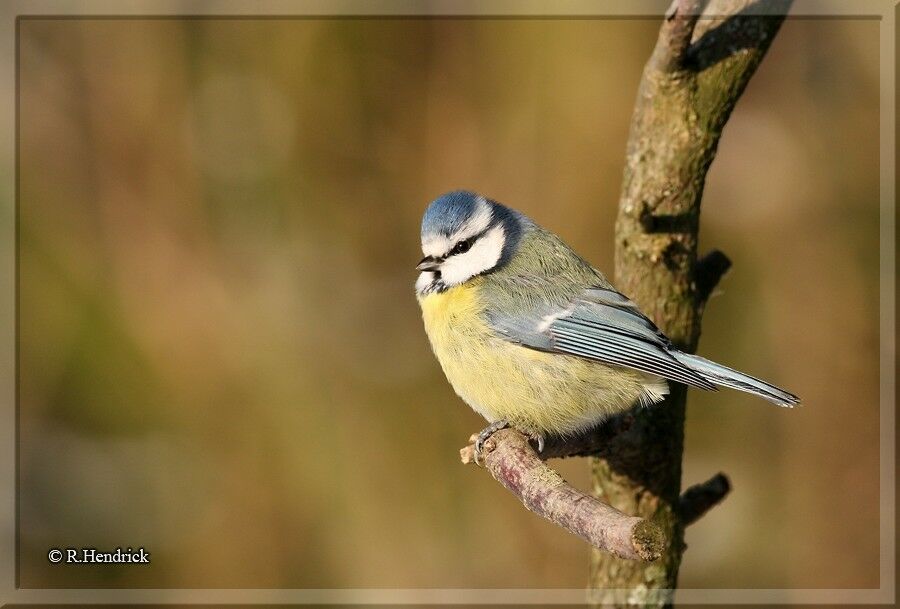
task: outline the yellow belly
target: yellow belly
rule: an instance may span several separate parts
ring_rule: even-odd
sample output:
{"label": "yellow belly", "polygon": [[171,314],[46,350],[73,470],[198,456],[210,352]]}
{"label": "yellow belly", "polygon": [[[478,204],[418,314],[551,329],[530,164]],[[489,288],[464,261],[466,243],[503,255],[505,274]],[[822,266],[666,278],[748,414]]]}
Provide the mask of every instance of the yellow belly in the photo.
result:
{"label": "yellow belly", "polygon": [[458,395],[489,421],[505,419],[519,429],[543,435],[552,434],[567,435],[591,426],[634,405],[648,381],[647,375],[572,356],[537,351],[510,342],[497,335],[485,322],[479,292],[480,281],[476,279],[466,284],[420,298],[425,328],[434,351],[449,381]]}

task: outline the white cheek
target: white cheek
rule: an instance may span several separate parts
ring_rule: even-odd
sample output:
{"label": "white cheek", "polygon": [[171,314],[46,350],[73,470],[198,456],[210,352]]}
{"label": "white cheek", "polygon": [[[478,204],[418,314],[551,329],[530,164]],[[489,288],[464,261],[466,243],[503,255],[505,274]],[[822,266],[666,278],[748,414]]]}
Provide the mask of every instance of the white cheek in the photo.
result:
{"label": "white cheek", "polygon": [[428,271],[422,271],[416,281],[415,285],[415,289],[417,293],[423,292],[433,281],[435,277],[435,273]]}
{"label": "white cheek", "polygon": [[441,265],[441,278],[446,285],[457,285],[476,275],[491,269],[497,264],[500,259],[505,240],[503,226],[497,226],[480,238],[476,242],[468,252],[450,257]]}

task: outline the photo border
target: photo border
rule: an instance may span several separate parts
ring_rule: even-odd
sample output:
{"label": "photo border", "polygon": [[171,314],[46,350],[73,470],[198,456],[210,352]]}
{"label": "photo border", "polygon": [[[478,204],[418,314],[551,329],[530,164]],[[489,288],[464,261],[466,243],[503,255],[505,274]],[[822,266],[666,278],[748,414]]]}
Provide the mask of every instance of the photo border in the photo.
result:
{"label": "photo border", "polygon": [[[18,26],[21,19],[60,18],[273,18],[378,17],[613,18],[660,19],[668,4],[651,0],[575,0],[559,6],[547,1],[473,0],[424,3],[413,0],[308,0],[212,1],[191,6],[192,13],[181,14],[188,5],[176,0],[117,1],[113,0],[9,0],[0,7],[0,81],[6,84],[0,97],[0,221],[0,289],[0,319],[0,448],[0,521],[3,525],[0,541],[0,603],[35,604],[313,604],[585,604],[592,591],[583,589],[26,589],[17,587],[16,569],[18,553],[17,514],[18,345],[16,340],[18,279],[17,253]],[[676,589],[675,600],[683,604],[894,604],[896,597],[896,316],[895,200],[896,148],[896,2],[889,0],[795,0],[788,17],[845,18],[870,18],[879,20],[880,56],[880,469],[880,587],[865,589]],[[604,598],[625,601],[629,590],[603,591]]]}

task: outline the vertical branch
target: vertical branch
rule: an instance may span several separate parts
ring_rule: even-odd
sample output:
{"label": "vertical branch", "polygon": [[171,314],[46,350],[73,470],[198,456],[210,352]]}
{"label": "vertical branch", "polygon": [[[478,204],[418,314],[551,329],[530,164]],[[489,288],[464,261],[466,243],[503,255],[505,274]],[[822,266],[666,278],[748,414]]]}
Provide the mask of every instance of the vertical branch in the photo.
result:
{"label": "vertical branch", "polygon": [[[683,350],[694,351],[700,332],[700,312],[712,286],[702,280],[699,290],[695,275],[700,204],[705,179],[726,121],[784,19],[790,0],[676,0],[662,25],[656,47],[644,70],[631,126],[616,231],[616,284]],[[659,590],[674,590],[683,548],[683,523],[679,508],[685,403],[685,388],[676,384],[665,403],[637,413],[631,429],[615,438],[615,449],[592,462],[595,495],[622,511],[658,523],[669,543],[658,562],[648,564],[624,560],[596,551],[592,555],[591,584],[596,602],[614,601],[614,597],[604,598],[603,589],[630,589],[633,603],[663,604],[671,599]]]}

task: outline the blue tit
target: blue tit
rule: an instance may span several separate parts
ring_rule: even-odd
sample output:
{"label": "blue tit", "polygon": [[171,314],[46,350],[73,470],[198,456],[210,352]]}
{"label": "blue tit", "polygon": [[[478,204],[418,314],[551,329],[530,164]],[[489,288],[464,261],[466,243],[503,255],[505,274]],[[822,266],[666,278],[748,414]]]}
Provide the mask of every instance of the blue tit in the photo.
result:
{"label": "blue tit", "polygon": [[491,424],[480,435],[476,450],[493,431],[509,425],[531,436],[542,446],[545,435],[572,436],[636,405],[650,406],[668,395],[670,381],[710,391],[722,386],[751,393],[783,407],[799,404],[797,396],[751,376],[678,349],[631,300],[616,290],[606,278],[556,236],[519,212],[472,192],[456,191],[441,196],[429,205],[422,220],[421,244],[424,257],[416,268],[420,273],[415,286],[428,338],[444,373],[457,394]]}

